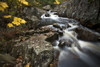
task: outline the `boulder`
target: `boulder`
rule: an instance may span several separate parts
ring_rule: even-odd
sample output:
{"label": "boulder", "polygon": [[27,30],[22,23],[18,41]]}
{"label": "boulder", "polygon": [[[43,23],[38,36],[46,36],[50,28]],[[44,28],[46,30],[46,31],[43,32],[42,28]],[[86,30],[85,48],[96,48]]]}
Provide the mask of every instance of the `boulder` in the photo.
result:
{"label": "boulder", "polygon": [[[26,37],[28,36],[24,37],[26,36],[21,36],[17,39],[19,40],[12,40],[17,43],[15,44],[14,44],[10,53],[10,55],[11,55],[16,58],[19,59],[20,56],[22,58],[20,63],[20,66],[24,67],[27,63],[30,63],[30,66],[33,67],[48,67],[52,61],[53,59],[53,54],[54,56],[53,51],[52,45],[48,42],[44,40],[48,37],[46,36],[50,33],[38,34],[37,33],[33,35]],[[16,67],[19,65],[19,63],[17,60],[18,64],[17,62]],[[29,35],[31,34],[27,34],[25,35]],[[32,32],[27,32],[30,33]]]}
{"label": "boulder", "polygon": [[30,29],[34,29],[40,21],[40,18],[43,13],[45,13],[45,11],[41,9],[33,7],[25,7],[23,10],[24,17],[27,21],[26,25],[24,25],[26,28]]}
{"label": "boulder", "polygon": [[23,11],[23,12],[25,15],[25,17],[33,21],[37,20],[39,17],[40,19],[40,17],[44,12],[45,14],[45,11],[41,9],[33,7],[25,7]]}
{"label": "boulder", "polygon": [[[96,24],[100,23],[100,1],[98,0],[70,0],[63,2],[63,3],[55,8],[54,11],[57,11],[60,16],[62,16],[76,19],[82,22],[80,23],[86,25],[87,25],[90,27],[91,27]],[[89,26],[90,24],[91,26]]]}

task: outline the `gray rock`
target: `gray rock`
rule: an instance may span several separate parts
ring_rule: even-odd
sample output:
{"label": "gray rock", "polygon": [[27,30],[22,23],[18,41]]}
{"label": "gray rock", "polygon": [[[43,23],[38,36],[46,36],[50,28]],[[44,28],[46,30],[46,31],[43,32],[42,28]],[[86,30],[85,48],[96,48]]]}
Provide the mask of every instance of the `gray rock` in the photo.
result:
{"label": "gray rock", "polygon": [[28,64],[26,63],[31,62],[31,67],[48,67],[51,62],[52,62],[53,58],[53,50],[52,45],[48,42],[44,40],[47,38],[44,34],[37,34],[35,35],[34,35],[30,37],[26,40],[23,39],[26,37],[22,37],[22,39],[25,41],[18,42],[14,45],[10,53],[11,55],[15,57],[22,56],[23,60],[22,59],[22,64]]}
{"label": "gray rock", "polygon": [[58,6],[53,10],[57,11],[60,16],[64,16],[76,19],[80,20],[82,23],[83,21],[85,25],[85,23],[89,24],[92,23],[90,24],[95,24],[100,23],[100,0],[69,0],[63,3],[59,6]]}
{"label": "gray rock", "polygon": [[42,8],[45,10],[50,10],[51,8],[51,6],[49,5],[47,5]]}
{"label": "gray rock", "polygon": [[[25,14],[26,18],[30,19],[31,20],[34,21],[34,20],[37,20],[37,18],[40,18],[40,17],[42,14],[45,13],[45,11],[41,9],[38,8],[34,8],[34,7],[26,7],[24,9],[23,12]],[[36,17],[33,16],[36,16]],[[38,17],[36,18],[36,17]]]}
{"label": "gray rock", "polygon": [[40,21],[40,17],[44,12],[45,14],[45,11],[41,9],[32,7],[26,7],[23,9],[24,17],[27,21],[26,25],[25,26],[24,24],[25,28],[32,29],[36,28],[38,24]]}
{"label": "gray rock", "polygon": [[95,41],[99,42],[100,41],[99,37],[100,39],[100,33],[94,31],[83,26],[80,26],[79,28],[75,30],[77,32],[78,36],[79,39],[87,41],[91,41],[95,42]]}

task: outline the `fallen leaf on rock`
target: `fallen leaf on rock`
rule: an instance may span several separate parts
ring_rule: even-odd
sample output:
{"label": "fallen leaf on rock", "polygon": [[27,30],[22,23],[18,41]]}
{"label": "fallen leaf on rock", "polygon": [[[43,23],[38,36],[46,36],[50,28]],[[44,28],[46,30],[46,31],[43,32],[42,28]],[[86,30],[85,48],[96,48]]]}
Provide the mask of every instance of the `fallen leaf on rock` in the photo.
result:
{"label": "fallen leaf on rock", "polygon": [[27,63],[24,67],[30,67],[30,63],[31,62]]}

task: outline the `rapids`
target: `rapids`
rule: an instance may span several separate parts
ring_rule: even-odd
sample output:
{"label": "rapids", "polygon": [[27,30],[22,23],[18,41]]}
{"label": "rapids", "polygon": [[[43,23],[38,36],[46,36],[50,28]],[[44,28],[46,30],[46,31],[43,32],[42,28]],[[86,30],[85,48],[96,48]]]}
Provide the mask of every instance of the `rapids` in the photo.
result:
{"label": "rapids", "polygon": [[[75,33],[75,29],[80,28],[87,30],[91,33],[95,34],[96,35],[100,36],[100,33],[96,32],[93,31],[83,26],[76,20],[62,17],[60,17],[54,13],[57,13],[55,12],[48,11],[48,12],[42,15],[41,18],[41,23],[39,25],[40,27],[45,26],[46,26],[52,29],[56,32],[55,35],[57,32],[58,37],[57,38],[59,39],[55,39],[53,43],[52,44],[54,48],[55,52],[54,56],[58,50],[59,54],[60,52],[58,60],[58,67],[99,67],[100,65],[100,45],[99,41],[97,44],[97,42],[95,43],[81,40],[77,38],[78,35],[76,31]],[[56,25],[53,24],[57,23],[56,24]],[[59,34],[63,33],[62,34],[62,35]]]}

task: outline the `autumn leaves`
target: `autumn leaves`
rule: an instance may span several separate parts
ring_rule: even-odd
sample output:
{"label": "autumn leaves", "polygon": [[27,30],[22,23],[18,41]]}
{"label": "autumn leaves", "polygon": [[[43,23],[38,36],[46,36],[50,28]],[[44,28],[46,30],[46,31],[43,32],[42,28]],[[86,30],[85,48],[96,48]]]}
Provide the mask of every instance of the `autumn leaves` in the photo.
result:
{"label": "autumn leaves", "polygon": [[[8,6],[6,2],[0,2],[0,11],[4,11],[4,8],[5,10]],[[19,2],[25,5],[28,5],[28,2],[25,0],[18,0]]]}
{"label": "autumn leaves", "polygon": [[28,5],[28,2],[25,0],[17,0],[20,2],[25,5]]}
{"label": "autumn leaves", "polygon": [[14,27],[15,25],[18,26],[22,24],[25,24],[27,22],[25,20],[17,17],[14,17],[13,21],[11,22],[13,23],[8,23],[8,27]]}
{"label": "autumn leaves", "polygon": [[[12,21],[7,24],[8,27],[15,27],[15,26],[18,26],[22,24],[25,24],[26,22],[25,20],[19,17],[16,17],[15,14],[12,14],[15,13],[16,11],[13,10],[13,11],[10,12],[8,11],[8,13],[7,13],[8,15],[3,16],[3,18],[7,19],[7,18],[13,18],[13,21]],[[14,9],[17,9],[17,7],[22,7],[22,4],[28,6],[29,4],[26,0],[17,0],[15,1],[17,3],[16,6],[11,7],[10,4],[8,2],[10,2],[11,0],[9,0],[5,2],[0,2],[0,10],[1,12],[5,12],[6,13],[7,11],[6,9],[8,9],[10,10],[13,9],[13,7],[16,7],[16,8],[14,8]],[[53,4],[60,4],[60,1],[59,0],[55,0],[53,1]],[[38,0],[33,0],[35,4],[36,3],[37,5],[41,3]],[[8,7],[10,7],[8,8]],[[13,2],[12,2],[13,3]],[[7,3],[8,3],[8,4]],[[20,5],[21,5],[21,6]],[[10,8],[10,9],[9,8]]]}
{"label": "autumn leaves", "polygon": [[57,0],[55,0],[54,4],[59,4],[61,3]]}
{"label": "autumn leaves", "polygon": [[9,6],[5,3],[7,2],[0,2],[0,11],[4,11],[4,9],[5,9]]}
{"label": "autumn leaves", "polygon": [[[22,24],[25,24],[27,22],[25,20],[17,17],[14,17],[12,23],[8,23],[7,26],[10,27],[18,26]],[[6,15],[2,17],[6,18],[12,18],[12,16],[10,15]]]}
{"label": "autumn leaves", "polygon": [[[14,17],[12,23],[8,23],[7,26],[10,27],[18,26],[22,24],[25,24],[27,22],[25,20],[17,17]],[[4,12],[4,10],[8,7],[9,7],[6,2],[0,2],[0,11]],[[19,2],[25,5],[28,5],[28,2],[24,0],[18,0]],[[6,18],[11,18],[13,16],[9,15],[6,15],[2,17]]]}

